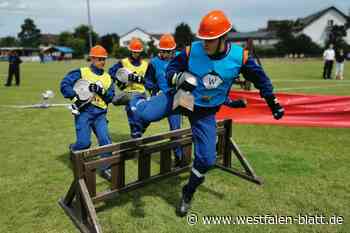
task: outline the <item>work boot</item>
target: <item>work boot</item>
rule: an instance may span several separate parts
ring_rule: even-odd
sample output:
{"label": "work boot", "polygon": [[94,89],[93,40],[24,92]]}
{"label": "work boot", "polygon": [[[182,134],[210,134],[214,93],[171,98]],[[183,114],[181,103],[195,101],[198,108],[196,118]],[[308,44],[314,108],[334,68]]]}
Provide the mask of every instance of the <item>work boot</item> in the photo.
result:
{"label": "work boot", "polygon": [[176,168],[178,167],[182,167],[186,166],[186,160],[185,162],[183,156],[179,156],[181,157],[175,155],[174,163],[174,167]]}
{"label": "work boot", "polygon": [[192,195],[190,195],[185,192],[186,187],[185,185],[182,192],[182,196],[176,210],[176,214],[180,217],[182,217],[186,216],[189,210],[190,210],[191,204]]}
{"label": "work boot", "polygon": [[111,182],[111,169],[103,169],[105,170],[100,170],[99,173],[100,176],[104,179],[110,182]]}

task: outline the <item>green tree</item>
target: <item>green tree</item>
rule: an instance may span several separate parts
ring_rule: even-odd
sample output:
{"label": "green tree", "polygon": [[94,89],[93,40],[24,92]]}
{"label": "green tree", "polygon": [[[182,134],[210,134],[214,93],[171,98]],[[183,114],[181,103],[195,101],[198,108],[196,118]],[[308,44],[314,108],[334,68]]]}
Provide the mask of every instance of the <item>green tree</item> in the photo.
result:
{"label": "green tree", "polygon": [[[85,45],[84,49],[86,53],[87,52],[89,51],[89,45],[90,47],[89,40],[89,26],[87,25],[80,25],[74,29],[74,33],[73,34],[75,38],[79,38],[84,40],[85,41]],[[98,40],[98,35],[96,32],[92,31],[91,33],[92,37],[92,45],[95,45]]]}
{"label": "green tree", "polygon": [[130,54],[129,50],[125,47],[114,46],[113,51],[113,56],[118,59],[123,58],[124,58],[130,55]]}
{"label": "green tree", "polygon": [[63,31],[65,32],[61,32],[58,36],[58,44],[63,46],[67,46],[67,43],[73,39],[74,39],[74,37],[72,33],[68,31]]}
{"label": "green tree", "polygon": [[71,38],[67,40],[65,46],[72,48],[74,50],[73,57],[76,58],[83,58],[85,51],[85,41],[83,39],[77,38]]}
{"label": "green tree", "polygon": [[180,24],[176,26],[174,35],[177,46],[178,49],[182,49],[191,44],[195,37],[195,35],[193,34],[189,25],[185,23],[180,23]]}
{"label": "green tree", "polygon": [[147,57],[156,56],[158,52],[158,50],[154,44],[154,40],[152,38],[151,40],[147,42],[147,46],[148,50],[147,53]]}
{"label": "green tree", "polygon": [[17,34],[21,45],[25,47],[38,47],[40,43],[40,39],[41,35],[40,29],[37,28],[33,20],[29,18],[27,18],[21,26],[21,32]]}
{"label": "green tree", "polygon": [[119,35],[115,33],[111,34],[107,34],[103,36],[100,37],[99,44],[105,48],[108,52],[108,53],[112,53],[114,45],[118,45],[119,47]]}
{"label": "green tree", "polygon": [[329,37],[326,43],[326,46],[327,48],[330,43],[334,44],[335,47],[338,48],[343,45],[344,45],[345,42],[344,42],[343,38],[346,37],[347,33],[346,32],[346,26],[344,25],[334,25],[330,30]]}
{"label": "green tree", "polygon": [[279,38],[279,42],[276,44],[275,45],[276,50],[282,55],[286,54],[293,53],[293,49],[292,47],[294,42],[293,29],[294,24],[290,21],[283,21],[277,25],[275,25],[277,37]]}
{"label": "green tree", "polygon": [[1,47],[5,47],[18,46],[19,43],[15,37],[7,36],[8,37],[1,38],[0,41],[0,45]]}
{"label": "green tree", "polygon": [[295,37],[294,40],[292,47],[293,53],[300,54],[314,55],[318,55],[322,53],[322,48],[312,41],[312,39],[308,36],[304,34],[302,34]]}

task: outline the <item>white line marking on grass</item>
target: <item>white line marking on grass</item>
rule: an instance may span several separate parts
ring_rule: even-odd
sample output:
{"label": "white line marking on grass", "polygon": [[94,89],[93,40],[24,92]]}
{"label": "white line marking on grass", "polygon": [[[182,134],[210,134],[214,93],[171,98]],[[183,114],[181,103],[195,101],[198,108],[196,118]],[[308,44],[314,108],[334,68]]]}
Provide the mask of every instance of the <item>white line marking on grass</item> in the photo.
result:
{"label": "white line marking on grass", "polygon": [[28,108],[41,108],[58,107],[68,107],[72,104],[68,104],[64,103],[66,104],[47,104],[49,105],[41,104],[25,105],[0,105],[0,107],[9,108],[17,108],[21,109]]}
{"label": "white line marking on grass", "polygon": [[342,83],[350,83],[350,80],[272,80],[272,82],[316,82],[323,83],[332,82],[336,82],[337,84]]}
{"label": "white line marking on grass", "polygon": [[333,84],[335,85],[320,86],[316,86],[300,87],[283,88],[277,88],[275,89],[279,91],[294,90],[309,89],[309,90],[312,89],[319,89],[332,88],[339,87],[350,86],[350,84]]}

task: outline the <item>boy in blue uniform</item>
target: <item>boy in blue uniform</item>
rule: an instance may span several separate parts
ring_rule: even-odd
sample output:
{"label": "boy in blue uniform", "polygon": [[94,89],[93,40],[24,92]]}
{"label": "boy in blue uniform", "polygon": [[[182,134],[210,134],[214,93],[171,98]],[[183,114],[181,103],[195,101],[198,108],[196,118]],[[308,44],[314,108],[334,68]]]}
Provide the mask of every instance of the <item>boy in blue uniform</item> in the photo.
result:
{"label": "boy in blue uniform", "polygon": [[[70,146],[70,150],[73,151],[81,150],[89,148],[91,143],[91,132],[93,131],[97,138],[100,146],[111,144],[111,139],[108,132],[108,123],[106,118],[107,110],[107,105],[111,102],[114,95],[114,88],[113,81],[108,73],[106,73],[103,69],[105,65],[105,61],[108,55],[105,49],[101,46],[96,46],[90,49],[90,54],[91,64],[89,67],[85,67],[72,71],[65,76],[61,83],[61,92],[64,97],[72,100],[77,108],[79,108],[79,113],[75,116],[76,142]],[[89,91],[93,92],[94,96],[91,102],[87,103],[80,99],[78,93],[75,92],[74,87],[75,83],[81,79],[90,82],[89,87]],[[100,169],[100,175],[109,181],[111,177],[109,168],[105,167]],[[109,154],[102,154],[103,157],[109,156]]]}
{"label": "boy in blue uniform", "polygon": [[[160,93],[165,93],[169,90],[169,86],[165,76],[166,69],[170,61],[175,55],[176,44],[175,40],[171,34],[164,34],[160,39],[158,47],[159,52],[158,56],[152,58],[148,67],[145,78],[145,88],[150,92],[152,96],[156,95]],[[170,130],[175,130],[181,128],[181,116],[178,114],[172,114],[168,116],[168,121]],[[175,166],[180,165],[182,153],[181,147],[174,150],[175,154]]]}
{"label": "boy in blue uniform", "polygon": [[[112,101],[114,105],[122,105],[127,104],[122,100],[130,98],[127,96],[139,95],[146,98],[145,87],[144,88],[145,79],[144,79],[148,66],[148,62],[141,58],[141,52],[144,50],[142,42],[138,38],[133,38],[130,42],[127,49],[131,52],[130,56],[123,59],[109,69],[109,73],[118,86],[122,91],[115,96]],[[137,131],[134,125],[134,123],[130,115],[130,110],[128,105],[126,105],[125,110],[127,113],[131,135],[132,138],[137,138],[141,136],[142,132]],[[130,72],[127,84],[120,82],[116,76],[117,73],[120,68],[125,68]]]}
{"label": "boy in blue uniform", "polygon": [[[150,122],[159,120],[163,117],[173,113],[172,106],[175,89],[179,90],[192,91],[194,98],[194,107],[192,112],[186,111],[190,122],[193,136],[194,148],[194,159],[190,176],[188,183],[182,188],[182,196],[177,209],[178,216],[185,216],[190,208],[190,204],[193,196],[199,185],[204,182],[205,173],[215,164],[216,156],[216,124],[215,115],[221,105],[227,101],[227,97],[232,85],[240,73],[248,80],[254,83],[255,87],[260,90],[261,97],[265,99],[272,112],[274,118],[279,119],[283,117],[284,111],[273,94],[273,87],[270,80],[263,70],[247,52],[239,46],[230,43],[226,41],[228,32],[232,29],[232,24],[222,11],[215,10],[208,13],[201,21],[197,36],[202,41],[197,41],[173,59],[167,67],[166,76],[168,82],[171,87],[176,87],[163,94],[155,96],[148,100],[143,100],[140,98],[133,98],[130,102],[130,108],[133,109],[133,119],[143,131]],[[195,82],[181,74],[185,71],[194,74]]]}

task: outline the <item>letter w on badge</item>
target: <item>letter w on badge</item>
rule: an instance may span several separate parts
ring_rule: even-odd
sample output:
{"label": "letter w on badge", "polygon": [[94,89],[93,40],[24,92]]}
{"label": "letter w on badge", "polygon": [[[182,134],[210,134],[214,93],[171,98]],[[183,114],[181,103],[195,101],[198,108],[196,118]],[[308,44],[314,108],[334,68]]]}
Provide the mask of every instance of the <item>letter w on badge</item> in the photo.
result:
{"label": "letter w on badge", "polygon": [[203,79],[203,83],[206,89],[212,89],[217,88],[222,82],[223,84],[223,80],[217,75],[211,74],[207,74]]}

